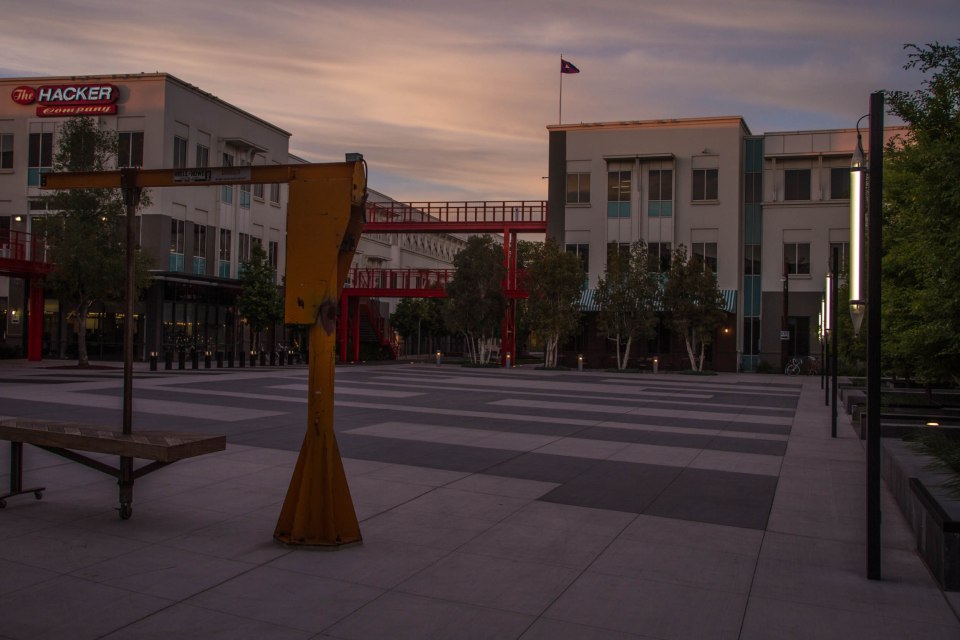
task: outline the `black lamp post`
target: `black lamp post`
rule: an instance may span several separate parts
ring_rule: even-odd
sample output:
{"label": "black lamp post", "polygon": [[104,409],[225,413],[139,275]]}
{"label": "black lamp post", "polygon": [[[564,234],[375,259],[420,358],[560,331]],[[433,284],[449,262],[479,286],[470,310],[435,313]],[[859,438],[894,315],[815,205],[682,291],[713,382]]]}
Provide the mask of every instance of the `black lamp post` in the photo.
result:
{"label": "black lamp post", "polygon": [[869,120],[869,140],[870,146],[867,227],[867,296],[863,297],[861,274],[862,258],[862,175],[864,171],[863,154],[858,122],[858,141],[851,167],[851,213],[850,306],[855,335],[859,331],[865,312],[867,317],[867,451],[866,474],[867,530],[867,578],[874,580],[881,580],[881,515],[880,482],[881,449],[880,432],[880,367],[881,275],[883,126],[884,96],[882,91],[871,94]]}

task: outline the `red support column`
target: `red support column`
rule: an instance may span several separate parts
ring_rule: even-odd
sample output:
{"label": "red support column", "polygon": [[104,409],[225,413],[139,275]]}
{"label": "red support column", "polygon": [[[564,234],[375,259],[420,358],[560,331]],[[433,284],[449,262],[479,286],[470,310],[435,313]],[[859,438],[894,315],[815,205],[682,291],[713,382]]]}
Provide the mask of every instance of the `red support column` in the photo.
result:
{"label": "red support column", "polygon": [[348,307],[350,298],[346,295],[346,291],[343,291],[340,300],[340,317],[338,329],[339,333],[340,349],[340,362],[344,364],[347,360],[348,335],[349,321],[349,309]]}
{"label": "red support column", "polygon": [[356,363],[360,361],[360,311],[359,306],[360,300],[358,297],[353,299],[353,303],[351,328],[353,344],[353,357],[352,362]]}
{"label": "red support column", "polygon": [[44,301],[44,294],[42,286],[39,280],[29,280],[29,305],[27,323],[28,334],[27,357],[28,361],[36,362],[42,360],[42,344]]}

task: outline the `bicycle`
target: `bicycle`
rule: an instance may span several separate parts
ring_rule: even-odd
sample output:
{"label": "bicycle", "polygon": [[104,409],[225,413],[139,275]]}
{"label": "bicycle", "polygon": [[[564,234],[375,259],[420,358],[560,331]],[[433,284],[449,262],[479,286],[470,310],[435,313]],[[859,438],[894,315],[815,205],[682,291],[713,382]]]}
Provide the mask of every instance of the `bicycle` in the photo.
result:
{"label": "bicycle", "polygon": [[785,367],[784,371],[785,375],[791,376],[800,374],[803,361],[799,358],[793,358],[788,361]]}
{"label": "bicycle", "polygon": [[820,363],[818,359],[813,356],[808,356],[804,358],[795,357],[790,359],[785,367],[784,371],[785,375],[799,375],[802,373],[809,375],[816,375],[820,373]]}

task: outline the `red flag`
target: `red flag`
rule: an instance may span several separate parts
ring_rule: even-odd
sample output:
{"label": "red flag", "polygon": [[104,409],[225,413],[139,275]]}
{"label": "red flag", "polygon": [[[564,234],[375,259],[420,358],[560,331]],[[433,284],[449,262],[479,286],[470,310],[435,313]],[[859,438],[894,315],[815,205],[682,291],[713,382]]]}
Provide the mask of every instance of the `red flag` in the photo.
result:
{"label": "red flag", "polygon": [[561,58],[561,74],[573,74],[581,72],[574,64]]}

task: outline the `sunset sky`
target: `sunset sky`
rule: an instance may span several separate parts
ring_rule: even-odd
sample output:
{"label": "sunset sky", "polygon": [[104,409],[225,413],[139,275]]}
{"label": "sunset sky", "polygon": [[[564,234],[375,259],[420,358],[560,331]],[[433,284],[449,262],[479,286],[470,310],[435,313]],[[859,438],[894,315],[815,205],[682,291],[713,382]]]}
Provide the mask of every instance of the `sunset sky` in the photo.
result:
{"label": "sunset sky", "polygon": [[904,43],[956,43],[960,33],[960,0],[675,0],[659,3],[636,0],[553,1],[541,0],[363,0],[349,3],[320,0],[87,0],[4,0],[0,20],[0,77],[167,72],[291,132],[291,152],[313,162],[342,160],[345,151],[362,151],[370,166],[370,186],[400,200],[488,199],[542,199],[546,197],[547,125],[557,123],[561,53],[582,71],[563,78],[563,122],[570,123],[728,115],[743,115],[753,132],[851,127],[867,109],[869,92],[880,89],[916,89],[921,74],[904,71]]}

